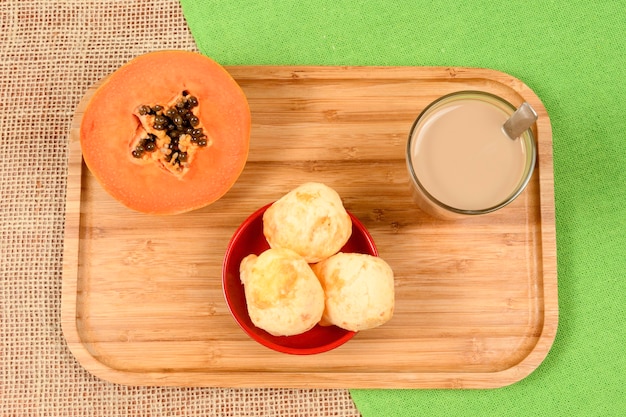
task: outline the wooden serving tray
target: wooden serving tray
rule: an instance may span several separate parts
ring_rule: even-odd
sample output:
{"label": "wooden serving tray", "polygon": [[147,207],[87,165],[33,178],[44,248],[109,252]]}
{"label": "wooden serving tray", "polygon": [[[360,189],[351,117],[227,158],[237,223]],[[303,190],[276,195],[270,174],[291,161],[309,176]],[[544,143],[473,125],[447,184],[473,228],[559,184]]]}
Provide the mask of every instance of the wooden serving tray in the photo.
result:
{"label": "wooden serving tray", "polygon": [[[224,198],[208,207],[187,214],[165,217],[145,215],[130,211],[107,195],[82,163],[79,135],[81,117],[92,88],[78,106],[69,137],[69,161],[63,278],[62,325],[69,348],[86,369],[100,378],[121,384],[232,387],[383,388],[492,388],[514,383],[531,373],[543,361],[555,337],[558,317],[551,125],[546,110],[536,95],[521,81],[501,72],[483,69],[430,67],[300,67],[246,66],[227,68],[242,87],[249,99],[253,123],[249,160],[240,179]],[[221,265],[226,246],[236,228],[252,212],[306,181],[322,181],[339,192],[347,209],[357,216],[371,232],[379,251],[395,272],[396,306],[393,319],[379,328],[358,333],[351,341],[329,353],[307,356],[281,354],[259,345],[246,336],[230,315],[221,289]],[[515,202],[495,214],[461,221],[438,221],[422,213],[411,201],[404,156],[408,133],[414,119],[429,102],[446,93],[470,89],[498,94],[517,106],[526,99],[540,114],[534,129],[538,144],[537,168],[527,189]]]}

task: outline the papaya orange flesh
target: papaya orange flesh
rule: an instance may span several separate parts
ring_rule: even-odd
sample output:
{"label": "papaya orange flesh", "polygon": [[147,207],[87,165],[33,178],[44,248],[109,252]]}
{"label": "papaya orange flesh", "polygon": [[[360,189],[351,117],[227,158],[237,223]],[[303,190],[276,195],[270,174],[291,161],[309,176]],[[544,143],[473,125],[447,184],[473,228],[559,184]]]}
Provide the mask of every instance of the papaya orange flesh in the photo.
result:
{"label": "papaya orange flesh", "polygon": [[[249,149],[251,118],[247,99],[239,86],[223,67],[206,56],[186,51],[159,51],[137,57],[115,71],[96,91],[85,109],[80,129],[80,142],[85,163],[102,187],[114,198],[126,206],[139,212],[155,214],[177,214],[204,207],[221,198],[234,184],[239,177],[246,163]],[[177,104],[184,120],[176,119]]]}

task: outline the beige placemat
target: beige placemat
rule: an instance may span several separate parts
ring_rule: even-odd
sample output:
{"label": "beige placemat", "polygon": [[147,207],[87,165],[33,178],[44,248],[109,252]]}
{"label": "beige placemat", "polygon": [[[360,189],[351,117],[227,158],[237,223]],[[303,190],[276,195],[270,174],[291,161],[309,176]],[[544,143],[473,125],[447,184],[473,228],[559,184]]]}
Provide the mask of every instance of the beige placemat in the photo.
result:
{"label": "beige placemat", "polygon": [[1,181],[0,220],[1,255],[0,284],[0,416],[157,416],[161,415],[208,416],[359,416],[347,390],[149,388],[119,386],[94,378],[77,363],[65,345],[60,324],[62,253],[67,156],[66,141],[73,111],[87,87],[134,56],[157,49],[197,50],[176,0],[126,0],[104,1],[65,0],[1,0],[0,5],[0,177]]}

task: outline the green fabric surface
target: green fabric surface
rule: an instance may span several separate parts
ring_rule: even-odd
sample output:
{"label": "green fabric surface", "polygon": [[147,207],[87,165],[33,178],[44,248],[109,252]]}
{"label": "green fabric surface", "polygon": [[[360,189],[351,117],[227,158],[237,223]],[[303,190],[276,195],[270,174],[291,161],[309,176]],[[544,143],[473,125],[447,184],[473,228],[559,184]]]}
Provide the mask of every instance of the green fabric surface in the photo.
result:
{"label": "green fabric surface", "polygon": [[624,326],[626,288],[626,1],[471,1],[310,0],[301,2],[285,0],[247,1],[181,0],[183,11],[200,51],[227,65],[260,64],[462,66],[494,68],[520,78],[536,92],[548,110],[553,127],[560,320],[556,340],[547,358],[533,374],[511,386],[490,390],[351,390],[353,398],[363,416],[578,416],[626,416],[626,340]]}

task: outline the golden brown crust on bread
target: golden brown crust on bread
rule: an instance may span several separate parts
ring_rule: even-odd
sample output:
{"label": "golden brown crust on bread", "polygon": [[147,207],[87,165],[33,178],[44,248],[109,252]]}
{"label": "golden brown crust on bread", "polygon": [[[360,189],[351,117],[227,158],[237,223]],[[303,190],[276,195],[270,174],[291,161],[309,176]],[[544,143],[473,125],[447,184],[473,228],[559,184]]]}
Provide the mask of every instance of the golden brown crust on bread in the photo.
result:
{"label": "golden brown crust on bread", "polygon": [[285,336],[299,334],[310,329],[319,322],[324,309],[324,294],[320,283],[308,264],[300,255],[288,249],[269,249],[258,256],[250,255],[243,259],[240,265],[240,275],[244,288],[249,315],[254,325],[276,336]]}
{"label": "golden brown crust on bread", "polygon": [[393,314],[395,298],[394,293],[394,278],[392,269],[383,259],[369,255],[353,253],[345,253],[341,252],[311,267],[319,279],[326,295],[325,310],[320,324],[327,325],[333,324],[348,330],[357,331],[369,329],[379,326],[390,320]]}
{"label": "golden brown crust on bread", "polygon": [[338,252],[348,240],[352,232],[352,222],[342,203],[341,199],[335,190],[325,185],[320,183],[309,182],[297,187],[272,204],[264,214],[263,219],[263,232],[271,248],[289,248],[302,256],[310,263],[318,262]]}

